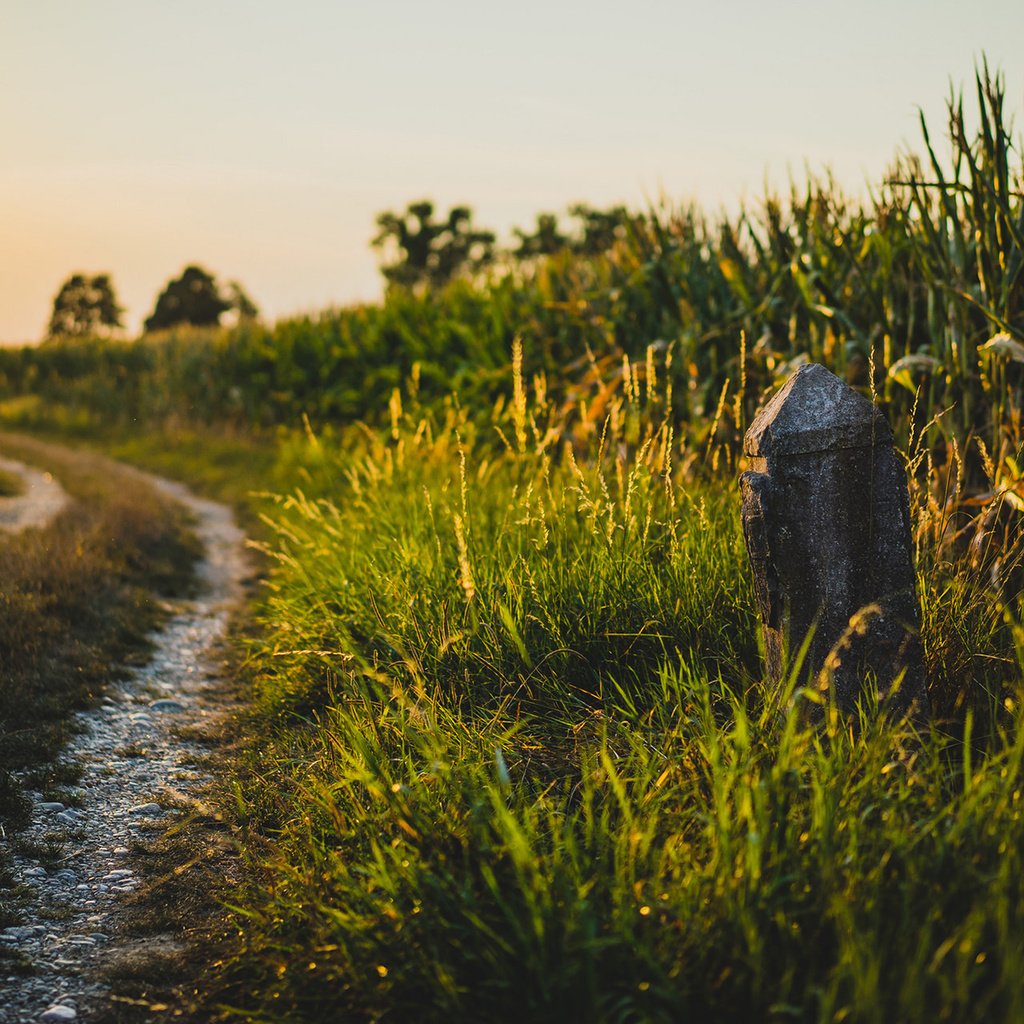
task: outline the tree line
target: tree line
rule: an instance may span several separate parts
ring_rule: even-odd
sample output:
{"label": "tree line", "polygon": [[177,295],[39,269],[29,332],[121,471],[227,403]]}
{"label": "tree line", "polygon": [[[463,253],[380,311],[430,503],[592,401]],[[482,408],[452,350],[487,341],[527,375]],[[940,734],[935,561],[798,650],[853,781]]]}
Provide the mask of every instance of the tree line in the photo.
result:
{"label": "tree line", "polygon": [[371,244],[384,252],[383,275],[390,287],[426,288],[443,286],[460,273],[479,271],[500,260],[525,261],[566,251],[585,256],[594,256],[605,252],[626,235],[632,216],[623,205],[602,210],[580,203],[569,206],[568,217],[576,223],[564,231],[558,214],[540,212],[532,229],[514,228],[513,233],[518,242],[512,248],[501,250],[497,248],[495,232],[474,225],[472,210],[466,206],[454,206],[445,217],[435,217],[435,206],[429,199],[408,204],[404,212],[385,211],[377,216],[378,233]]}
{"label": "tree line", "polygon": [[[171,280],[158,295],[153,312],[143,323],[147,332],[183,325],[217,326],[224,314],[233,310],[239,320],[256,319],[259,313],[256,305],[236,280],[221,286],[208,271],[197,265],[188,265],[178,277]],[[118,303],[111,276],[105,273],[92,275],[78,272],[71,275],[61,286],[55,298],[46,337],[50,339],[73,337],[108,337],[123,329],[123,309]]]}
{"label": "tree line", "polygon": [[[371,244],[383,254],[381,270],[388,287],[421,290],[443,286],[460,274],[477,272],[499,261],[527,261],[565,251],[594,256],[607,251],[624,236],[633,217],[623,205],[600,210],[578,202],[567,210],[571,224],[566,228],[556,213],[538,213],[533,229],[514,229],[515,246],[503,250],[498,248],[494,231],[476,226],[470,206],[453,206],[445,216],[435,215],[435,205],[430,199],[409,203],[404,212],[384,211],[375,218],[378,231]],[[219,284],[210,272],[195,264],[187,266],[179,277],[170,280],[158,296],[152,314],[143,322],[146,333],[187,324],[199,327],[217,326],[224,315],[233,312],[238,320],[256,320],[260,312],[238,281]],[[110,337],[123,329],[122,310],[110,275],[77,272],[64,281],[54,299],[46,338]]]}

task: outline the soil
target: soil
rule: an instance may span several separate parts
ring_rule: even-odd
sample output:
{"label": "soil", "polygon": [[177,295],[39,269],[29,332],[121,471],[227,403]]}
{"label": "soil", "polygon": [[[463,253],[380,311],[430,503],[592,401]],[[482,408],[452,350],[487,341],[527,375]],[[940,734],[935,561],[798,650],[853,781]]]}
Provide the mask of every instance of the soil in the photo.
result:
{"label": "soil", "polygon": [[[74,715],[72,736],[60,758],[81,778],[56,800],[35,792],[32,823],[15,837],[0,838],[14,852],[14,894],[20,898],[20,923],[0,930],[0,1024],[34,1021],[121,1019],[164,1019],[181,1014],[176,1006],[126,995],[126,978],[153,979],[155,963],[175,964],[187,956],[186,939],[175,912],[153,914],[160,898],[209,897],[208,879],[191,870],[198,862],[224,860],[207,835],[185,855],[166,851],[182,844],[197,819],[217,825],[217,814],[204,803],[214,776],[216,745],[234,708],[223,643],[230,618],[239,605],[251,570],[243,536],[228,507],[198,498],[181,485],[151,476],[150,482],[191,511],[204,554],[198,568],[199,592],[196,598],[175,602],[164,626],[152,638],[152,658],[122,681],[108,687],[100,705]],[[26,493],[0,501],[0,514],[7,530],[42,525],[62,507],[67,498],[48,475],[5,459],[0,466],[23,477]],[[161,886],[160,872],[168,866],[177,886]]]}

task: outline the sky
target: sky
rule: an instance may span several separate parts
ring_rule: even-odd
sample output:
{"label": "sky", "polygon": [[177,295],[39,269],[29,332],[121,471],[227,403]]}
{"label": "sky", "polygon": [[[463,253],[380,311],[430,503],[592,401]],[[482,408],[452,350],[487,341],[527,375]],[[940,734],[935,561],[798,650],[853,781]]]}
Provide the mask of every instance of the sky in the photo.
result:
{"label": "sky", "polygon": [[470,205],[479,224],[509,238],[513,226],[531,226],[538,211],[564,211],[572,202],[640,208],[659,198],[700,204],[710,213],[757,201],[766,187],[827,170],[853,195],[882,180],[898,150],[919,149],[918,108],[941,140],[950,83],[968,86],[983,55],[1006,76],[1009,106],[1022,129],[1024,8],[1023,0],[629,0],[332,0],[0,0],[0,343],[35,341],[43,335],[59,285],[73,272],[110,273],[132,333],[151,312],[158,292],[189,263],[198,263],[222,280],[238,279],[269,319],[380,297],[379,255],[370,246],[377,214],[428,197],[442,207]]}

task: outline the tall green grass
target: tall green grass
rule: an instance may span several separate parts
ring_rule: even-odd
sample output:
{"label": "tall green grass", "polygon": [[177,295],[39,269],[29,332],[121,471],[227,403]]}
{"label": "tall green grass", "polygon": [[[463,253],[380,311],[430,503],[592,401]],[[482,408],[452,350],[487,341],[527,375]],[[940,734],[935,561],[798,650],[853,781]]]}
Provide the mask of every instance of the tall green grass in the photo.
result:
{"label": "tall green grass", "polygon": [[582,445],[547,430],[547,395],[518,376],[493,425],[500,451],[466,413],[418,420],[392,405],[393,425],[354,454],[310,435],[296,458],[320,467],[310,492],[279,499],[268,553],[277,562],[249,661],[257,694],[256,736],[236,792],[250,879],[235,899],[237,945],[213,985],[225,1016],[261,1019],[677,1021],[681,1020],[1012,1020],[1022,1009],[1020,905],[1022,630],[990,573],[964,574],[927,497],[917,501],[926,651],[941,721],[926,734],[870,715],[809,730],[783,713],[796,681],[771,691],[760,680],[757,626],[733,494],[692,481],[690,444],[663,428],[637,429],[642,394],[613,401],[603,428]]}
{"label": "tall green grass", "polygon": [[970,763],[936,736],[926,741],[866,725],[854,743],[843,731],[819,737],[748,716],[744,702],[684,663],[661,676],[666,710],[653,722],[597,731],[558,785],[506,760],[510,736],[471,727],[440,705],[356,689],[299,744],[275,752],[291,769],[262,776],[263,787],[283,783],[274,852],[262,855],[260,891],[245,894],[240,985],[228,998],[256,1018],[321,1020],[333,1013],[356,1019],[480,1020],[1015,1020],[1021,1011],[1020,732]]}
{"label": "tall green grass", "polygon": [[[254,478],[286,486],[263,513],[271,569],[247,661],[255,696],[251,738],[232,794],[247,873],[233,900],[235,939],[210,977],[209,1012],[255,1020],[591,1020],[1012,1021],[1022,1016],[1021,725],[1024,673],[1021,591],[1022,183],[998,76],[978,74],[979,129],[970,133],[954,96],[948,157],[925,135],[926,161],[904,157],[869,202],[851,202],[827,179],[713,223],[691,207],[644,212],[605,256],[562,253],[419,296],[395,291],[381,304],[211,335],[172,334],[131,343],[69,343],[0,354],[10,417],[93,430],[206,425],[252,432],[276,454],[253,463]],[[785,709],[805,699],[798,671],[779,688],[764,684],[733,481],[743,432],[763,394],[806,358],[824,362],[875,398],[893,423],[909,469],[932,720],[926,729],[873,716],[869,693],[859,718],[806,727]],[[245,451],[229,444],[206,478],[233,492]],[[159,455],[165,466],[204,462],[196,445]],[[132,450],[156,457],[144,438]]]}

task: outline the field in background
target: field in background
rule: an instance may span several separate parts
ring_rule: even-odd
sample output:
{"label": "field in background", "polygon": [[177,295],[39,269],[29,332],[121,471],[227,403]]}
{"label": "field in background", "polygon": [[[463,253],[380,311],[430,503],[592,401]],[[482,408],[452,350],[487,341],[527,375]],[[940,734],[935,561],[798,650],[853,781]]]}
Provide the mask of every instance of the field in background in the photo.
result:
{"label": "field in background", "polygon": [[[249,872],[231,910],[235,934],[206,978],[207,1012],[270,1020],[609,1020],[992,1021],[1024,1016],[1022,756],[1024,752],[1024,630],[1021,626],[1022,403],[1024,384],[1024,182],[997,81],[978,81],[979,129],[969,135],[954,104],[951,153],[904,159],[868,204],[850,203],[827,181],[729,221],[709,222],[695,209],[647,211],[605,256],[554,255],[422,294],[393,290],[382,305],[212,334],[174,333],[125,343],[80,341],[0,353],[0,410],[9,423],[76,435],[205,484],[245,505],[272,565],[247,646],[253,738],[226,793]],[[807,358],[824,363],[882,404],[908,461],[933,723],[927,734],[871,716],[809,730],[783,710],[803,699],[798,675],[776,690],[763,684],[735,490],[741,436],[763,394]]]}
{"label": "field in background", "polygon": [[[382,305],[343,309],[263,326],[251,322],[221,333],[177,331],[129,342],[74,340],[0,352],[0,396],[35,395],[48,411],[59,404],[76,425],[115,422],[126,428],[169,423],[293,428],[307,415],[316,429],[360,419],[381,423],[396,388],[432,406],[457,391],[464,406],[478,411],[511,397],[508,367],[513,338],[521,339],[526,379],[542,374],[563,428],[577,436],[600,430],[609,400],[642,385],[650,349],[671,352],[672,414],[701,442],[710,430],[727,451],[735,453],[739,425],[749,420],[763,393],[803,359],[819,360],[860,387],[873,386],[904,439],[932,415],[948,409],[928,438],[980,436],[1002,473],[1017,447],[1024,352],[1019,331],[1024,258],[1019,156],[999,81],[985,73],[978,82],[976,133],[967,128],[961,102],[952,105],[948,148],[926,137],[926,158],[899,157],[887,182],[865,203],[848,200],[827,178],[785,198],[770,196],[734,219],[709,220],[695,207],[655,209],[629,217],[623,236],[602,256],[561,255],[520,261],[428,293],[394,289]],[[36,415],[30,402],[19,411],[26,424]]]}

